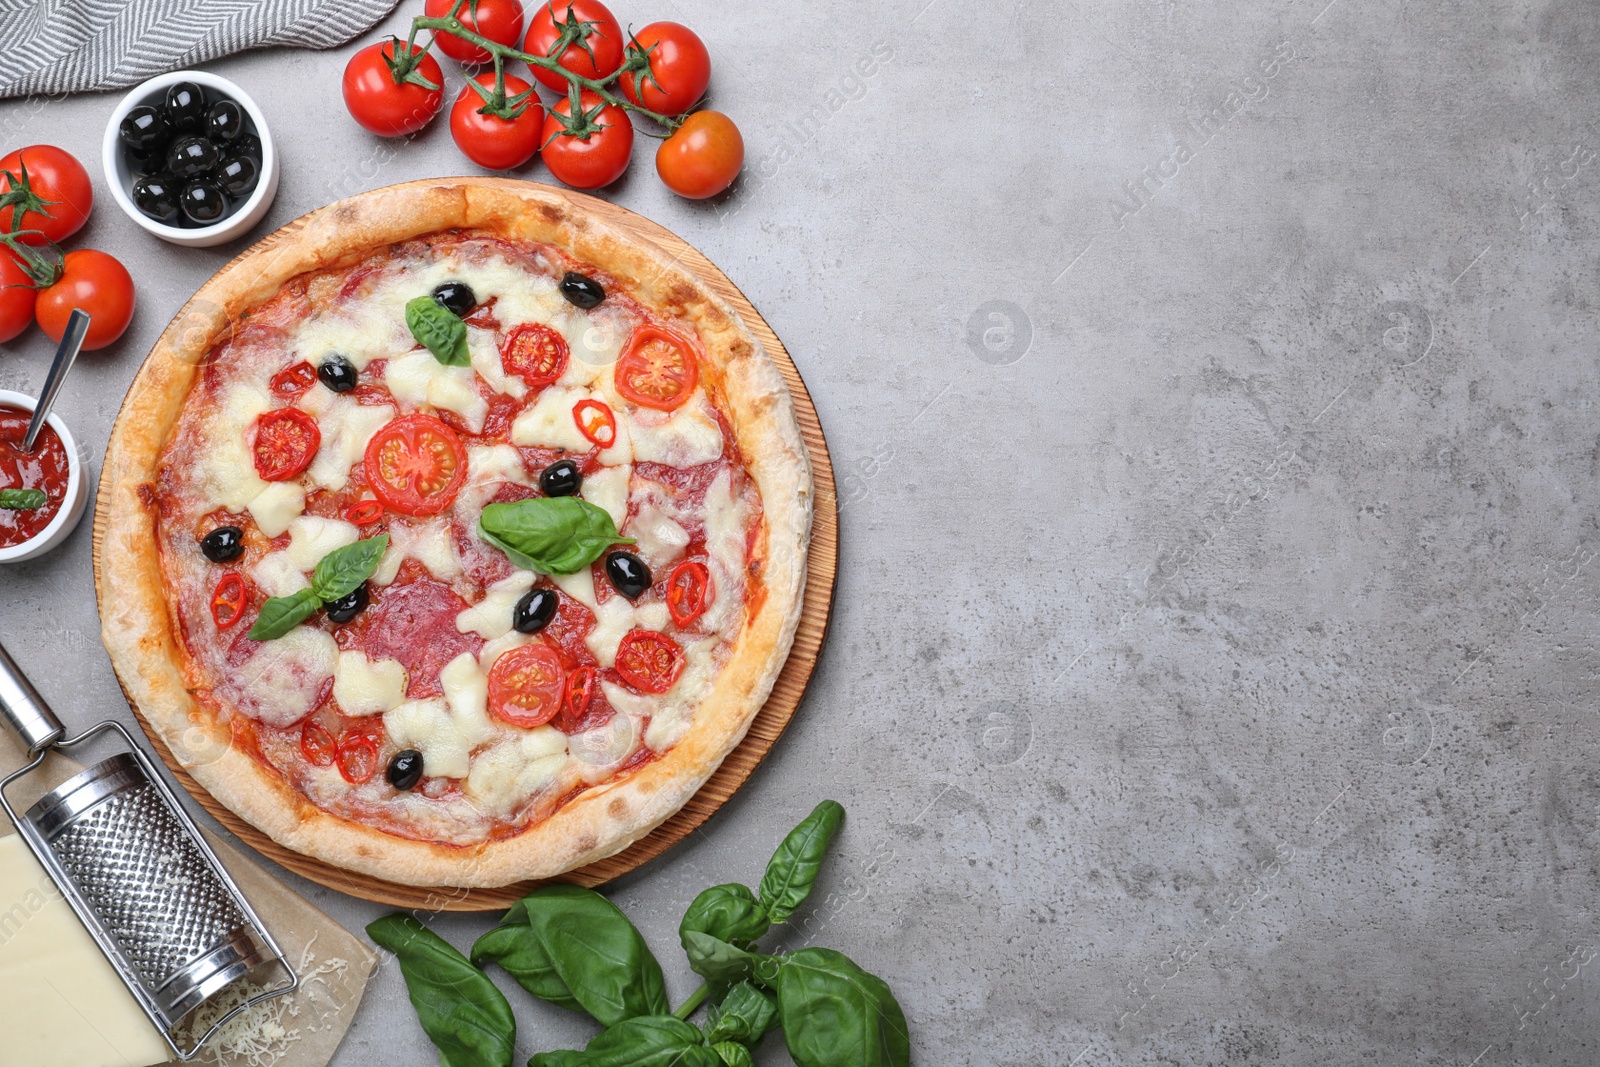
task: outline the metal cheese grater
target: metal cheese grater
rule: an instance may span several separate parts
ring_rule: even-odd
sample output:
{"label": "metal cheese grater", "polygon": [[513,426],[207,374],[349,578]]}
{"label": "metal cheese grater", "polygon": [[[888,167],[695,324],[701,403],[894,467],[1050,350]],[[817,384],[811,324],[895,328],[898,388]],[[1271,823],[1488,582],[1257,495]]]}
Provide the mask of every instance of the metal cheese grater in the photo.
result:
{"label": "metal cheese grater", "polygon": [[[277,945],[151,763],[120,724],[107,720],[68,740],[59,720],[0,646],[0,714],[26,742],[31,762],[0,782],[0,804],[170,1048],[181,1060],[190,1060],[225,1022],[257,1002],[294,991],[299,981]],[[20,817],[5,794],[6,787],[41,765],[50,749],[68,749],[106,730],[120,734],[129,749],[93,765],[42,797]],[[197,1008],[242,980],[264,983],[271,978],[278,982],[231,1010],[195,1040],[182,1024]]]}

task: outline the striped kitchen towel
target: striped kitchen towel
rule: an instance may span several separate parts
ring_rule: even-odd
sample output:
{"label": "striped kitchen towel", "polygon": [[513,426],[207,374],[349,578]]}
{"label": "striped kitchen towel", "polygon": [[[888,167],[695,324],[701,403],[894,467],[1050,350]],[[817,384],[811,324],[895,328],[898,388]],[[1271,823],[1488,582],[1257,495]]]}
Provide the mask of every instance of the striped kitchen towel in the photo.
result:
{"label": "striped kitchen towel", "polygon": [[194,65],[245,49],[282,45],[325,49],[344,43],[379,22],[398,0],[0,0],[0,97],[48,95],[131,86],[157,74]]}

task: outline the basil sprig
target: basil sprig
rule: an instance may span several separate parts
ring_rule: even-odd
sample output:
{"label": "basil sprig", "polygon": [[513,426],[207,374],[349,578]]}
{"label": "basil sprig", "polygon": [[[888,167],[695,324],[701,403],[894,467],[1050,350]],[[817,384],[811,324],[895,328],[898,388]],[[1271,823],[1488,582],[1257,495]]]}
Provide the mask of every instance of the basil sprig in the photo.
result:
{"label": "basil sprig", "polygon": [[432,295],[416,297],[407,303],[405,309],[406,323],[415,340],[429,350],[441,364],[453,366],[470,366],[470,358],[467,342],[467,328],[464,321],[437,301]]}
{"label": "basil sprig", "polygon": [[410,915],[392,914],[376,920],[365,928],[370,938],[397,956],[411,1000],[424,1030],[439,1050],[442,1067],[510,1067],[514,1053],[515,1020],[508,1002],[491,980],[453,947]]}
{"label": "basil sprig", "polygon": [[549,575],[563,576],[575,573],[591,563],[613,544],[633,544],[635,539],[620,537],[610,513],[579,497],[567,496],[523,499],[519,501],[488,504],[481,513],[478,529],[482,539],[503,551],[515,566]]}
{"label": "basil sprig", "polygon": [[17,510],[31,510],[46,506],[49,497],[43,490],[37,489],[9,488],[0,491],[0,509]]}
{"label": "basil sprig", "polygon": [[347,596],[371,576],[388,545],[388,533],[360,540],[329,553],[319,561],[314,571],[309,588],[300,590],[290,596],[268,598],[246,637],[258,641],[273,640],[286,634],[317,611],[325,603]]}

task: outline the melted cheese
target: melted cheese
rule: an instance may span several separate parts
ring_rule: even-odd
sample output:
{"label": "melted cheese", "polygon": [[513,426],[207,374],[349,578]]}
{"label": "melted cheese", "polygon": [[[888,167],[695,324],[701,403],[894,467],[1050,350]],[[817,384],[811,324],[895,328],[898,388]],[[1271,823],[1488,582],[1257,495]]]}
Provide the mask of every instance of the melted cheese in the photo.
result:
{"label": "melted cheese", "polygon": [[305,510],[305,491],[297,482],[288,481],[271,483],[250,501],[248,508],[261,532],[268,537],[276,537],[288,529],[291,521]]}
{"label": "melted cheese", "polygon": [[728,636],[742,623],[747,534],[746,529],[747,509],[743,497],[733,495],[730,472],[722,471],[708,488],[704,500],[706,546],[713,574],[714,599],[703,617],[702,625],[709,631]]}
{"label": "melted cheese", "polygon": [[568,738],[552,726],[543,726],[530,730],[512,730],[508,738],[481,754],[474,762],[464,787],[467,794],[482,811],[502,817],[512,814],[534,795],[558,780],[568,762]]}
{"label": "melted cheese", "polygon": [[623,532],[637,541],[632,550],[646,562],[653,572],[662,571],[682,554],[683,550],[690,542],[690,535],[682,526],[657,507],[647,504],[639,509]]}
{"label": "melted cheese", "polygon": [[235,513],[241,512],[268,485],[257,473],[248,439],[251,428],[258,417],[273,406],[272,397],[264,390],[241,382],[230,385],[220,405],[210,416],[200,437],[204,446],[194,459],[197,475],[195,482],[206,508],[220,507]]}
{"label": "melted cheese", "polygon": [[497,392],[511,396],[519,400],[526,396],[528,385],[519,377],[505,372],[494,332],[468,327],[468,349],[472,368]]}
{"label": "melted cheese", "polygon": [[500,637],[511,630],[515,605],[533,586],[535,577],[530,571],[517,571],[508,577],[490,586],[483,600],[459,613],[455,619],[458,632],[474,632],[488,640]]}
{"label": "melted cheese", "polygon": [[667,604],[660,600],[653,600],[636,606],[634,610],[636,626],[661,632],[666,631],[670,622],[670,611]]}
{"label": "melted cheese", "polygon": [[387,712],[404,702],[408,683],[407,671],[399,661],[391,658],[371,660],[360,651],[342,651],[339,655],[334,677],[333,696],[343,712],[351,716],[362,716]]}
{"label": "melted cheese", "polygon": [[516,448],[508,444],[491,445],[473,445],[468,447],[468,478],[459,495],[455,510],[463,523],[471,526],[476,536],[476,521],[483,508],[505,483],[529,486],[536,484],[536,477],[529,472]]}
{"label": "melted cheese", "polygon": [[396,399],[417,407],[430,406],[451,411],[459,415],[472,433],[480,432],[489,407],[475,386],[476,372],[470,367],[449,366],[441,363],[428,351],[420,350],[386,362],[384,376],[385,385]]}
{"label": "melted cheese", "polygon": [[315,707],[323,686],[335,672],[340,652],[334,638],[320,629],[302,624],[276,640],[263,641],[238,671],[237,680],[245,699],[240,701],[241,711],[272,726],[286,727],[298,722]]}
{"label": "melted cheese", "polygon": [[461,574],[461,567],[453,549],[453,537],[448,518],[440,516],[415,525],[397,520],[391,522],[389,527],[390,543],[370,581],[382,587],[392,584],[405,558],[417,559],[436,578],[447,582]]}
{"label": "melted cheese", "polygon": [[561,296],[556,280],[541,274],[533,274],[496,256],[472,266],[469,281],[480,300],[497,297],[495,316],[506,331],[521,323],[534,322],[557,326],[572,306]]}
{"label": "melted cheese", "polygon": [[570,354],[569,365],[557,384],[569,386],[587,386],[602,378],[619,357],[621,349],[632,329],[624,315],[612,311],[603,306],[588,313],[571,306],[565,314],[551,323],[562,332],[568,343]]}
{"label": "melted cheese", "polygon": [[614,596],[595,608],[596,624],[585,638],[585,643],[602,667],[609,668],[613,666],[618,645],[623,637],[635,627],[635,613],[631,604],[622,596]]}
{"label": "melted cheese", "polygon": [[581,498],[608,512],[617,528],[621,528],[627,520],[629,487],[631,466],[604,467],[584,477],[580,491]]}
{"label": "melted cheese", "polygon": [[593,783],[605,780],[613,774],[616,767],[628,758],[637,748],[640,734],[639,721],[629,714],[616,714],[600,726],[569,736],[568,741],[569,752],[586,780]]}
{"label": "melted cheese", "polygon": [[591,567],[583,567],[572,575],[550,576],[552,582],[570,597],[593,611],[596,606],[596,598]]}
{"label": "melted cheese", "polygon": [[322,438],[320,447],[306,475],[313,486],[334,491],[342,490],[348,484],[352,468],[363,459],[366,446],[377,431],[396,416],[396,409],[388,404],[364,405],[345,395],[336,394],[327,389],[313,388],[300,400],[300,406],[317,417]]}
{"label": "melted cheese", "polygon": [[682,468],[711,462],[723,455],[723,438],[720,426],[705,410],[703,394],[698,394],[700,402],[686,403],[663,422],[654,426],[635,424],[632,428],[632,448],[635,461],[660,463]]}
{"label": "melted cheese", "polygon": [[511,440],[515,445],[560,448],[576,452],[587,452],[592,446],[580,431],[573,415],[573,406],[592,395],[584,390],[552,386],[545,389],[534,404],[517,416],[512,425]]}
{"label": "melted cheese", "polygon": [[462,652],[440,671],[440,683],[457,731],[469,746],[476,747],[491,739],[497,731],[487,715],[488,680],[472,654]]}
{"label": "melted cheese", "polygon": [[291,520],[287,526],[292,541],[286,551],[289,558],[300,571],[313,571],[323,557],[338,549],[354,543],[360,538],[359,530],[354,524],[341,520],[303,515]]}
{"label": "melted cheese", "polygon": [[388,742],[398,749],[414,748],[423,754],[424,774],[434,777],[466,778],[470,769],[471,743],[456,724],[445,701],[437,698],[404,702],[384,715],[384,727]]}
{"label": "melted cheese", "polygon": [[286,597],[310,586],[303,568],[292,560],[287,551],[276,551],[264,555],[250,570],[251,579],[270,597]]}
{"label": "melted cheese", "polygon": [[652,717],[644,736],[645,746],[658,753],[665,751],[680,741],[691,725],[692,712],[710,692],[716,671],[714,654],[718,638],[708,637],[685,646],[686,666],[678,681],[666,695]]}
{"label": "melted cheese", "polygon": [[515,630],[511,630],[500,637],[486,642],[479,655],[480,669],[487,674],[499,656],[512,649],[528,643],[533,640],[533,635],[521,633]]}

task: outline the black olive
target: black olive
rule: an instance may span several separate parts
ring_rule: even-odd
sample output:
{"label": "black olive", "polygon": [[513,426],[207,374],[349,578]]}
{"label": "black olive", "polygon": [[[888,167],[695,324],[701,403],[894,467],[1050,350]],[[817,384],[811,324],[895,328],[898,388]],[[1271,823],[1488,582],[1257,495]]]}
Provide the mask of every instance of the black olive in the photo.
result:
{"label": "black olive", "polygon": [[577,463],[569,459],[564,459],[555,462],[544,469],[539,476],[539,483],[542,490],[549,497],[573,496],[578,493],[582,484],[582,476]]}
{"label": "black olive", "polygon": [[339,354],[329,354],[318,367],[317,376],[325,386],[336,393],[344,393],[356,388],[359,373],[349,359]]}
{"label": "black olive", "polygon": [[648,566],[637,556],[629,552],[619,550],[608,553],[605,565],[606,574],[613,585],[620,594],[630,600],[636,599],[652,586],[652,577]]}
{"label": "black olive", "polygon": [[198,132],[202,128],[206,107],[202,91],[198,86],[192,83],[182,82],[168,87],[165,99],[164,114],[169,125],[175,132]]}
{"label": "black olive", "polygon": [[179,187],[170,174],[162,172],[141,177],[133,185],[132,198],[137,208],[149,218],[167,224],[175,224],[181,212]]}
{"label": "black olive", "polygon": [[604,289],[599,283],[584,275],[574,272],[567,272],[563,278],[559,287],[562,294],[571,304],[586,310],[596,307],[605,299]]}
{"label": "black olive", "polygon": [[215,143],[222,144],[234,141],[244,130],[244,113],[240,106],[232,100],[222,99],[211,105],[205,116],[205,133]]}
{"label": "black olive", "polygon": [[119,134],[125,146],[136,153],[147,154],[163,146],[169,140],[171,132],[162,114],[153,107],[141,106],[132,109],[122,120],[119,126]]}
{"label": "black olive", "polygon": [[233,141],[230,147],[231,154],[238,154],[247,156],[260,163],[263,159],[263,149],[260,141],[254,134],[244,133]]}
{"label": "black olive", "polygon": [[167,146],[163,144],[148,153],[141,153],[130,149],[125,153],[132,173],[139,176],[161,173],[166,173],[167,161]]}
{"label": "black olive", "polygon": [[396,789],[402,791],[409,790],[418,784],[424,775],[424,762],[422,753],[414,749],[407,749],[397,753],[390,759],[385,776],[388,783]]}
{"label": "black olive", "polygon": [[523,596],[514,607],[512,625],[517,632],[528,634],[536,633],[544,628],[555,615],[558,605],[558,597],[554,590],[547,588],[536,588]]}
{"label": "black olive", "polygon": [[459,317],[464,317],[476,306],[477,300],[473,291],[466,283],[453,281],[441,284],[433,290],[432,295],[439,304]]}
{"label": "black olive", "polygon": [[238,558],[244,551],[242,528],[235,526],[221,526],[209,532],[200,542],[201,549],[206,558],[215,563],[224,563]]}
{"label": "black olive", "polygon": [[369,603],[368,583],[364,582],[350,593],[336,600],[325,602],[326,614],[330,621],[341,624],[349,622],[365,610]]}
{"label": "black olive", "polygon": [[192,181],[183,188],[180,200],[184,216],[193,223],[204,226],[215,222],[222,218],[228,207],[227,199],[221,190],[215,183],[208,181]]}
{"label": "black olive", "polygon": [[216,166],[220,158],[217,148],[205,138],[196,136],[188,136],[177,139],[169,148],[167,157],[168,169],[179,179],[195,179],[209,174]]}
{"label": "black olive", "polygon": [[255,160],[243,155],[229,155],[221,160],[213,173],[213,178],[229,196],[236,198],[246,197],[255,189],[259,176],[259,167]]}

